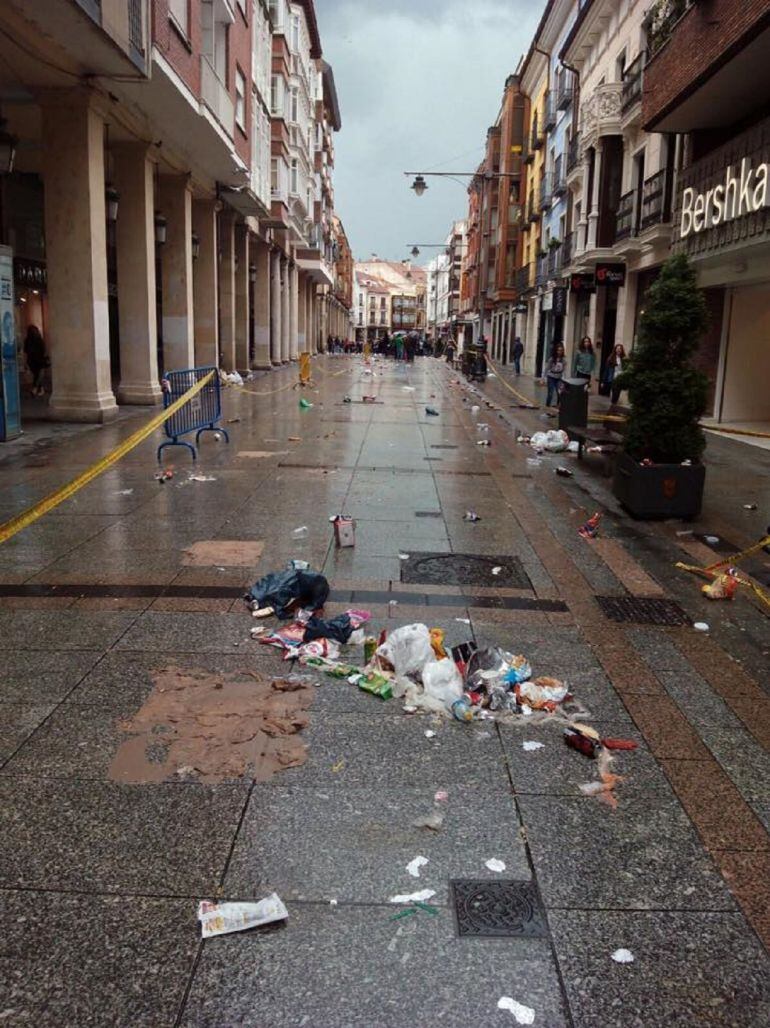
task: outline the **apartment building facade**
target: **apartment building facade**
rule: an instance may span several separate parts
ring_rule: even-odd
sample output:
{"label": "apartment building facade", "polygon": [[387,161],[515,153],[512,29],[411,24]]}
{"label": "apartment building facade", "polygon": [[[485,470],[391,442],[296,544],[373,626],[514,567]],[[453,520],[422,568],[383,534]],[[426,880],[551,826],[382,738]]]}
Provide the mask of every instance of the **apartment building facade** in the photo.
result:
{"label": "apartment building facade", "polygon": [[355,293],[357,297],[357,305],[355,311],[355,341],[375,343],[387,333],[417,331],[421,333],[426,330],[428,277],[426,269],[406,261],[387,261],[374,256],[368,261],[355,263]]}
{"label": "apartment building facade", "polygon": [[700,347],[699,359],[711,382],[708,413],[718,422],[767,432],[770,425],[770,256],[770,121],[766,115],[770,96],[770,4],[765,0],[712,0],[707,4],[673,0],[661,6],[648,28],[648,57],[641,86],[641,123],[652,139],[679,138],[678,173],[669,197],[674,250],[688,255],[695,267],[709,307],[710,323]]}
{"label": "apartment building facade", "polygon": [[[0,11],[0,112],[15,149],[14,170],[0,169],[0,239],[13,256],[17,344],[32,323],[43,331],[51,361],[50,414],[59,419],[105,421],[117,416],[117,404],[156,404],[161,398],[159,380],[164,370],[206,365],[245,370],[290,360],[304,346],[319,347],[322,336],[316,327],[302,340],[301,325],[319,326],[322,295],[333,286],[333,275],[300,268],[296,252],[311,242],[316,218],[315,150],[321,54],[313,3],[265,3],[261,0],[56,0],[41,6],[29,0],[8,0]],[[275,68],[287,71],[288,107],[277,112],[274,93]],[[274,156],[285,156],[287,173],[276,190]],[[291,119],[295,78],[298,102],[296,124]],[[297,159],[296,192],[290,173]]]}

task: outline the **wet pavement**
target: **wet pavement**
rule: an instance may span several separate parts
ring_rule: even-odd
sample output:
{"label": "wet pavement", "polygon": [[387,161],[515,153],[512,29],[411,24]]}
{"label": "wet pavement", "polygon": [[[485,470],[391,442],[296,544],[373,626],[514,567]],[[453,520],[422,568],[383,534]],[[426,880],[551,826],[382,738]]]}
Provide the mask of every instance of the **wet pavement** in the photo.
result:
{"label": "wet pavement", "polygon": [[[175,477],[162,486],[154,480],[156,439],[145,442],[99,479],[0,547],[0,785],[4,829],[0,846],[0,1016],[6,1025],[311,1026],[507,1025],[518,1022],[498,1001],[506,995],[534,1011],[535,1026],[754,1026],[770,1022],[770,714],[770,635],[766,613],[745,594],[731,604],[710,604],[674,562],[706,563],[727,545],[746,546],[765,532],[769,474],[764,452],[725,439],[708,442],[709,482],[703,516],[693,525],[636,523],[621,513],[597,464],[558,454],[535,464],[515,433],[553,427],[542,410],[521,411],[501,376],[474,394],[441,362],[377,365],[375,378],[363,377],[361,358],[316,359],[311,411],[299,411],[292,367],[223,394],[230,443],[204,436],[194,472],[187,451],[165,451]],[[560,725],[461,724],[405,713],[341,681],[322,679],[303,734],[308,760],[265,781],[117,783],[109,772],[128,723],[151,695],[158,670],[170,666],[203,674],[282,673],[279,654],[251,639],[243,588],[293,558],[305,559],[328,577],[334,594],[328,612],[365,606],[377,630],[421,621],[444,629],[450,645],[469,639],[527,654],[536,673],[564,678],[602,735],[635,740],[639,749],[618,755],[617,810],[578,789],[596,776],[590,761],[563,745]],[[34,439],[0,450],[0,519],[9,518],[83,471],[137,427],[147,412],[101,428],[36,432]],[[547,930],[494,939],[459,935],[451,882],[461,880],[530,883]],[[199,899],[256,900],[275,890],[290,909],[287,925],[201,941],[195,913]],[[673,600],[685,614],[683,625],[616,622],[606,616],[596,597]],[[358,521],[355,549],[335,549],[329,517],[344,511]],[[390,896],[432,889],[431,908],[398,920]],[[431,811],[436,790],[449,793],[440,832],[413,826]],[[503,904],[478,900],[507,924],[521,915],[521,890]],[[598,540],[585,541],[576,530],[597,509],[605,512]],[[418,854],[428,858],[417,880],[405,868]],[[611,954],[630,949],[634,962],[616,963]],[[490,858],[505,862],[504,873],[487,869]],[[568,465],[575,477],[557,478],[557,465]],[[533,382],[514,386],[538,400]]]}

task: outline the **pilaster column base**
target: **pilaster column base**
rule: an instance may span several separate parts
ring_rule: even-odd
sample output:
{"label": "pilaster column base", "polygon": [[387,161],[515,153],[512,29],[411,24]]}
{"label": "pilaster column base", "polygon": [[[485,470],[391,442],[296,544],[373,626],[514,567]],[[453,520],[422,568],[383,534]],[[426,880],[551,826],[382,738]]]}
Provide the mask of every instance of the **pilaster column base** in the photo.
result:
{"label": "pilaster column base", "polygon": [[53,420],[71,422],[104,423],[111,422],[118,417],[119,409],[111,392],[107,392],[95,394],[90,393],[54,391],[50,401],[48,409]]}
{"label": "pilaster column base", "polygon": [[121,382],[118,389],[117,398],[120,404],[153,406],[162,402],[162,392],[160,386],[153,382],[126,383]]}

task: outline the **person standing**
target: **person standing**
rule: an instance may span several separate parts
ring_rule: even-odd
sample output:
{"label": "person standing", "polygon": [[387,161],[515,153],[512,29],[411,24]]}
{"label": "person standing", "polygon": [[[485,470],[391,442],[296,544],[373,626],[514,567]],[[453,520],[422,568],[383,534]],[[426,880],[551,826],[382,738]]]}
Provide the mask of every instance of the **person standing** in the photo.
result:
{"label": "person standing", "polygon": [[512,351],[512,355],[516,377],[520,376],[521,372],[521,361],[524,351],[524,346],[519,336],[516,335]]}
{"label": "person standing", "polygon": [[547,393],[546,407],[552,406],[552,399],[555,397],[557,407],[559,405],[561,385],[565,367],[565,354],[564,347],[560,344],[555,346],[550,359],[546,367]]}
{"label": "person standing", "polygon": [[617,405],[622,387],[616,383],[616,379],[620,376],[627,362],[627,358],[625,350],[622,344],[616,344],[606,363],[604,375],[604,384],[609,387],[612,405]]}
{"label": "person standing", "polygon": [[584,336],[581,340],[573,360],[573,377],[586,379],[587,383],[587,387],[590,391],[590,382],[592,377],[596,362],[594,350],[590,336]]}
{"label": "person standing", "polygon": [[38,326],[30,324],[27,330],[23,346],[27,365],[33,377],[32,392],[33,396],[42,396],[45,392],[42,382],[42,375],[48,363],[44,340]]}
{"label": "person standing", "polygon": [[451,335],[446,342],[445,351],[445,358],[450,367],[454,367],[454,363],[456,346],[454,338]]}

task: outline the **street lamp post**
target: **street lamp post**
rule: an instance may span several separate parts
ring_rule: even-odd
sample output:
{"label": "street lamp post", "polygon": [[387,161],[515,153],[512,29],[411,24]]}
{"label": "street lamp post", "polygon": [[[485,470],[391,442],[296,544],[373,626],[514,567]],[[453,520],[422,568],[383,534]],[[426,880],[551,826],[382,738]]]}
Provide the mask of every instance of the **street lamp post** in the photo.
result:
{"label": "street lamp post", "polygon": [[[462,178],[479,179],[481,184],[480,238],[482,245],[491,233],[491,205],[488,194],[488,183],[507,178],[521,178],[520,173],[483,171],[467,172],[427,172],[405,171],[404,176],[415,176],[411,187],[417,197],[422,196],[428,187],[424,177],[445,177],[457,181],[467,189],[469,185]],[[483,337],[485,313],[486,283],[488,276],[489,246],[485,244],[483,264],[477,275],[478,281],[477,298],[479,313],[479,343]],[[521,206],[518,204],[518,213],[521,214]],[[486,202],[486,220],[485,213],[485,200]],[[484,227],[486,221],[486,232]]]}

